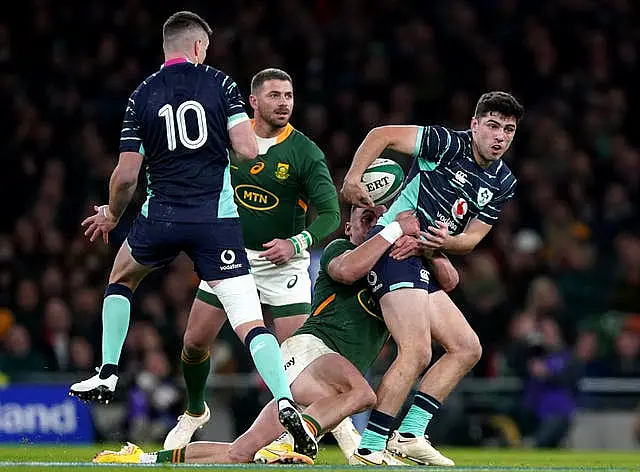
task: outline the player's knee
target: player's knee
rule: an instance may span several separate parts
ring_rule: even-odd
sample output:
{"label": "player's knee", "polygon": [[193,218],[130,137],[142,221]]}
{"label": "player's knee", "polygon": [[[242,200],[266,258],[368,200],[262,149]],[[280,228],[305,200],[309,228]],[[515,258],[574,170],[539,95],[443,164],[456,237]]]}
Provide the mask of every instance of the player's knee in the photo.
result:
{"label": "player's knee", "polygon": [[126,287],[133,292],[137,288],[138,280],[133,277],[128,276],[127,274],[115,273],[111,273],[109,279],[109,285],[116,284],[121,285]]}
{"label": "player's knee", "polygon": [[204,337],[198,330],[188,329],[188,327],[185,331],[183,338],[183,351],[190,357],[197,357],[201,353],[207,352],[211,346],[212,340]]}
{"label": "player's knee", "polygon": [[377,397],[375,393],[371,387],[367,384],[366,386],[363,386],[354,391],[354,394],[357,395],[358,401],[358,409],[355,411],[362,411],[372,409],[376,405],[377,401]]}
{"label": "player's knee", "polygon": [[430,340],[425,342],[405,347],[399,347],[398,354],[396,360],[398,362],[411,374],[417,376],[428,367],[431,361],[432,353]]}
{"label": "player's knee", "polygon": [[470,368],[474,366],[480,359],[483,351],[482,346],[478,337],[476,333],[472,333],[474,334],[469,339],[466,347],[467,357],[470,364]]}
{"label": "player's knee", "polygon": [[471,332],[464,336],[459,338],[454,351],[468,369],[471,369],[480,359],[482,355],[482,347],[479,338],[475,332]]}

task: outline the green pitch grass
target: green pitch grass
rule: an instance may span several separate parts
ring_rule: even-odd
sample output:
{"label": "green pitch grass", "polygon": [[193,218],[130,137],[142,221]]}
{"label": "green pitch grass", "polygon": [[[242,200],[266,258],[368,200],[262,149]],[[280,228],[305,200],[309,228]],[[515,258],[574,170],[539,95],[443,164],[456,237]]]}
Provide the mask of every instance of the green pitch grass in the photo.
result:
{"label": "green pitch grass", "polygon": [[[568,451],[544,450],[488,449],[453,449],[443,449],[444,453],[456,461],[456,469],[471,472],[515,472],[552,471],[563,472],[588,470],[622,472],[640,470],[640,452]],[[89,461],[96,452],[105,449],[118,450],[120,445],[78,446],[56,446],[17,445],[0,447],[0,471],[57,472],[92,469],[102,472],[124,470],[135,468],[150,468],[166,470],[175,469],[196,469],[217,470],[226,472],[274,470],[274,466],[243,465],[170,465],[172,464],[117,466],[93,464]],[[368,468],[348,466],[337,447],[322,447],[316,466],[275,466],[293,470],[306,469],[310,472],[329,471],[344,472],[348,470]],[[450,468],[428,467],[429,472],[452,471]],[[144,450],[154,450],[150,446]],[[405,469],[393,467],[394,470]]]}

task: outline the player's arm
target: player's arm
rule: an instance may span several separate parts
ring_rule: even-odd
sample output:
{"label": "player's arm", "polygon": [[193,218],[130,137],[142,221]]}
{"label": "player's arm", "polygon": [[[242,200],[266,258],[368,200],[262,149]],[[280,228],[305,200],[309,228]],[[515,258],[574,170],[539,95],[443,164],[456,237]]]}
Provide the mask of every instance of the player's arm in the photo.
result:
{"label": "player's arm", "polygon": [[386,148],[402,153],[415,155],[417,143],[421,137],[421,131],[424,127],[409,125],[402,126],[390,125],[375,128],[369,132],[356,151],[351,165],[345,177],[341,193],[348,203],[361,206],[373,206],[373,201],[362,184],[361,179],[364,172]]}
{"label": "player's arm", "polygon": [[138,177],[144,156],[137,152],[120,152],[119,161],[110,178],[109,191],[109,205],[108,210],[112,217],[118,222],[130,202],[133,196],[137,186]]}
{"label": "player's arm", "polygon": [[419,226],[418,220],[408,212],[402,212],[397,219],[374,236],[353,250],[347,251],[331,260],[327,266],[327,271],[330,277],[337,282],[347,285],[352,284],[366,275],[389,248],[401,237],[406,234],[415,234]]}
{"label": "player's arm", "polygon": [[504,177],[502,184],[503,191],[499,197],[489,203],[483,208],[475,219],[471,220],[466,229],[460,234],[453,236],[449,235],[448,230],[448,226],[440,221],[436,221],[436,226],[432,226],[428,227],[426,232],[421,233],[425,240],[426,247],[434,249],[441,249],[450,254],[461,255],[471,252],[477,245],[489,232],[493,226],[498,221],[499,215],[505,203],[515,195],[516,179],[510,174]]}
{"label": "player's arm", "polygon": [[458,272],[448,258],[442,251],[424,247],[419,239],[415,237],[405,235],[395,242],[393,247],[388,255],[397,260],[404,260],[410,257],[423,257],[427,262],[433,275],[442,289],[446,292],[452,291],[459,284],[459,276]]}
{"label": "player's arm", "polygon": [[227,125],[231,146],[238,159],[243,160],[253,160],[258,154],[258,146],[256,136],[248,116],[245,110],[245,104],[236,83],[229,77],[225,76],[221,86],[224,90],[225,111],[227,118]]}
{"label": "player's arm", "polygon": [[323,153],[317,146],[313,145],[310,149],[310,154],[304,161],[306,165],[303,171],[303,178],[304,192],[308,197],[311,204],[315,207],[317,215],[308,228],[299,234],[289,238],[294,245],[296,254],[302,252],[308,247],[323,240],[338,228],[340,221],[340,209],[336,190]]}
{"label": "player's arm", "polygon": [[141,131],[142,124],[139,118],[138,104],[144,102],[144,98],[140,97],[141,89],[137,89],[131,96],[128,101],[121,131],[119,151],[119,161],[110,178],[109,191],[109,203],[108,210],[114,220],[118,222],[131,200],[137,186],[138,177],[144,158],[144,149]]}
{"label": "player's arm", "polygon": [[450,254],[459,255],[469,254],[477,245],[491,230],[492,226],[476,218],[472,220],[463,232],[454,236],[448,234],[448,226],[440,221],[436,221],[436,226],[429,226],[426,231],[420,233],[423,239],[420,243],[423,247],[433,249],[440,249]]}
{"label": "player's arm", "polygon": [[241,160],[249,160],[254,159],[258,154],[258,147],[256,135],[247,116],[247,121],[240,122],[229,129],[229,134],[231,145],[235,155]]}

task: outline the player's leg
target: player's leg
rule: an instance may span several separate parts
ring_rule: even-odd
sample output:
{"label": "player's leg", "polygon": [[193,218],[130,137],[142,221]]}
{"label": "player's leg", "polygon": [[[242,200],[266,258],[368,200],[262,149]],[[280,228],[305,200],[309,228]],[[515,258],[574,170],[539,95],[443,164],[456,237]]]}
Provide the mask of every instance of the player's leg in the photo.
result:
{"label": "player's leg", "polygon": [[[285,362],[286,372],[295,399],[299,404],[307,405],[304,416],[310,427],[317,436],[350,415],[371,407],[375,402],[375,396],[368,383],[361,374],[348,360],[331,350],[318,338],[310,334],[299,334],[285,340],[281,348]],[[257,462],[266,462],[276,454],[292,450],[288,439],[284,437],[258,450],[255,456]],[[350,458],[358,443],[352,439],[347,445],[346,438],[341,446],[347,450],[345,454]]]}
{"label": "player's leg", "polygon": [[201,279],[206,281],[214,294],[220,301],[235,332],[248,348],[256,368],[277,401],[280,421],[296,440],[296,451],[314,458],[317,453],[317,443],[303,420],[294,403],[285,374],[279,345],[274,335],[265,328],[256,287],[253,277],[249,272],[249,264],[238,219],[219,223],[203,237],[198,234],[194,235],[194,243],[191,249],[196,270]]}
{"label": "player's leg", "polygon": [[479,339],[462,314],[444,291],[440,290],[430,295],[432,307],[430,321],[432,338],[442,345],[446,352],[423,376],[411,406],[400,426],[389,441],[390,450],[423,464],[446,466],[453,466],[454,462],[443,456],[433,448],[425,437],[426,430],[430,421],[437,413],[442,403],[463,377],[467,374],[480,358],[482,351]]}
{"label": "player's leg", "polygon": [[69,394],[84,400],[96,400],[107,404],[113,396],[118,378],[118,365],[123,345],[127,335],[129,325],[132,295],[143,278],[155,268],[170,262],[179,252],[166,245],[158,249],[157,239],[159,231],[154,224],[145,219],[135,221],[127,239],[122,245],[117,254],[109,278],[109,283],[105,291],[102,314],[103,323],[102,346],[102,363],[98,375],[72,385]]}
{"label": "player's leg", "polygon": [[383,257],[369,274],[368,281],[374,295],[378,297],[385,322],[398,348],[398,355],[384,376],[377,390],[377,405],[372,411],[357,452],[350,461],[355,464],[381,464],[384,460],[383,454],[391,428],[397,414],[416,379],[429,364],[431,357],[429,314],[431,309],[429,295],[429,274],[421,259],[413,257],[403,261],[396,261],[388,257]]}
{"label": "player's leg", "polygon": [[192,305],[183,338],[183,347],[181,355],[181,366],[187,394],[187,407],[184,414],[179,417],[176,425],[166,436],[163,447],[168,450],[183,448],[190,442],[194,432],[208,422],[211,416],[209,408],[205,401],[206,385],[211,366],[210,348],[226,320],[226,314],[223,309],[214,304],[217,300],[212,299],[213,295],[199,289]]}

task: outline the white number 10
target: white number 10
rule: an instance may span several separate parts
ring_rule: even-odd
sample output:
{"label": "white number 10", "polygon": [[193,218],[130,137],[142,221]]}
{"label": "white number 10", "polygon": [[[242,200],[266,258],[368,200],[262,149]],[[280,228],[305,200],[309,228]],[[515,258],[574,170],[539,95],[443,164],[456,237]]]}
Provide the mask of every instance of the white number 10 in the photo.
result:
{"label": "white number 10", "polygon": [[[208,134],[205,111],[202,105],[196,101],[190,100],[182,103],[177,109],[175,113],[175,120],[172,106],[169,104],[164,105],[158,112],[158,116],[165,118],[167,137],[168,149],[172,151],[176,149],[176,136],[175,129],[177,128],[179,139],[182,145],[189,149],[196,149],[204,145],[207,140]],[[187,135],[186,120],[186,112],[191,110],[195,113],[197,121],[198,133],[194,140]]]}

